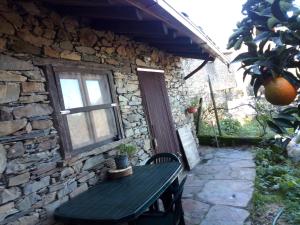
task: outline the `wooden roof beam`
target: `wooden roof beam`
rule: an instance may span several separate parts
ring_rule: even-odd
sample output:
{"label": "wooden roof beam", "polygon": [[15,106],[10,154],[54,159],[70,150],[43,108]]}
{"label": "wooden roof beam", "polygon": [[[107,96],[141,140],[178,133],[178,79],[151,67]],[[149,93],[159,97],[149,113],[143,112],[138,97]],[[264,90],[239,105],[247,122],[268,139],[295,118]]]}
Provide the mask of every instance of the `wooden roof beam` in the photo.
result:
{"label": "wooden roof beam", "polygon": [[96,0],[90,0],[86,1],[78,0],[43,0],[41,1],[56,5],[69,6],[90,6],[94,7],[99,6],[109,6],[114,4],[116,3],[112,0],[100,0],[102,1]]}
{"label": "wooden roof beam", "polygon": [[119,20],[134,20],[140,21],[143,19],[142,12],[138,9],[134,7],[122,6],[118,6],[96,7],[85,7],[87,6],[81,7],[78,6],[74,7],[69,7],[57,8],[57,10],[64,14],[68,14],[70,15],[83,17],[95,19]]}
{"label": "wooden roof beam", "polygon": [[199,53],[183,52],[169,51],[165,51],[176,56],[182,57],[185,58],[189,58],[205,60],[212,61],[215,59],[213,58],[207,53]]}
{"label": "wooden roof beam", "polygon": [[160,22],[152,21],[120,21],[112,21],[98,20],[100,21],[95,21],[93,25],[95,29],[102,30],[110,30],[118,34],[121,34],[131,36],[147,36],[151,37],[153,36],[164,37],[168,35],[168,29],[166,25]]}
{"label": "wooden roof beam", "polygon": [[172,51],[178,51],[187,52],[191,52],[202,53],[203,52],[201,48],[199,48],[199,46],[194,44],[192,45],[188,45],[172,44],[153,44],[151,45],[160,49],[164,49]]}
{"label": "wooden roof beam", "polygon": [[178,37],[170,39],[164,38],[154,38],[140,37],[136,37],[135,40],[139,42],[145,42],[151,44],[171,44],[188,45],[192,45],[193,43],[193,42],[190,38],[186,37]]}

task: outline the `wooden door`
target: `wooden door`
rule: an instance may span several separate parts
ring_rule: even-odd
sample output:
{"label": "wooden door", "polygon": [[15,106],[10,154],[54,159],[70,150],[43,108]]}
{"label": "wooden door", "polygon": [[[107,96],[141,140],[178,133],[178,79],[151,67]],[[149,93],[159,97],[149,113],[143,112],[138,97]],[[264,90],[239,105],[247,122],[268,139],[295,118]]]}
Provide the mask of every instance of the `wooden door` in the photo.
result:
{"label": "wooden door", "polygon": [[174,125],[169,101],[166,86],[163,72],[157,72],[150,71],[138,70],[139,81],[142,97],[143,106],[145,111],[150,130],[152,141],[152,145],[156,153],[168,152],[178,154],[176,153],[180,153],[180,149],[179,144]]}

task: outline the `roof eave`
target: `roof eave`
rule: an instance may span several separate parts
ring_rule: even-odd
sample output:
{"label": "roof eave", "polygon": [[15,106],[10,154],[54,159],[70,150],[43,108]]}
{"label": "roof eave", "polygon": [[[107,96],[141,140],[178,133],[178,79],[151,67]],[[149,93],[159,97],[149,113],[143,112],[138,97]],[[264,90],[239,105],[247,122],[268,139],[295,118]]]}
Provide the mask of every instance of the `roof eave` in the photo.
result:
{"label": "roof eave", "polygon": [[125,0],[135,6],[143,10],[168,24],[168,25],[180,30],[183,33],[190,37],[194,42],[198,44],[208,52],[212,56],[217,58],[221,60],[224,64],[229,65],[229,61],[227,58],[211,39],[200,29],[181,13],[176,10],[164,0],[144,0],[140,1],[130,0]]}

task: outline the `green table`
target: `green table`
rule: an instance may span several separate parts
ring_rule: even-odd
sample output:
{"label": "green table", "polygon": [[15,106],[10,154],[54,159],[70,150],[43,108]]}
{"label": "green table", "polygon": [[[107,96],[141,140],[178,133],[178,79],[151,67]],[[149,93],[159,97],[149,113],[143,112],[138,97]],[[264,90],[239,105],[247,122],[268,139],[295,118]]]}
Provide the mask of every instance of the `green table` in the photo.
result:
{"label": "green table", "polygon": [[138,166],[133,168],[134,173],[130,176],[111,181],[102,182],[83,193],[72,199],[55,210],[54,216],[56,220],[70,224],[111,224],[132,221],[140,215],[151,205],[156,201],[159,197],[176,179],[182,168],[180,163],[176,162],[170,162],[168,163],[156,164],[152,165]]}

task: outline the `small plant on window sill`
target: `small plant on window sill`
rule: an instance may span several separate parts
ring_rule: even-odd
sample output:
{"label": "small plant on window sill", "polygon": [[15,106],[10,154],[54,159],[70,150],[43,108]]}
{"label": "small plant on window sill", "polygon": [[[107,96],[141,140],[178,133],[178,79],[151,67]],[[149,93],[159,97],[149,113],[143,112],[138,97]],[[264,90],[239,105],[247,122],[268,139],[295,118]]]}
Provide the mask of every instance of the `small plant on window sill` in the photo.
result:
{"label": "small plant on window sill", "polygon": [[187,112],[191,114],[196,113],[198,110],[198,100],[196,96],[195,98],[193,98],[191,102],[189,107],[187,108]]}
{"label": "small plant on window sill", "polygon": [[115,161],[117,169],[124,169],[128,167],[129,165],[129,160],[128,158],[133,155],[136,151],[136,147],[132,145],[122,144],[116,148],[119,150],[118,155],[115,156]]}

